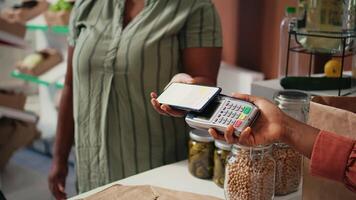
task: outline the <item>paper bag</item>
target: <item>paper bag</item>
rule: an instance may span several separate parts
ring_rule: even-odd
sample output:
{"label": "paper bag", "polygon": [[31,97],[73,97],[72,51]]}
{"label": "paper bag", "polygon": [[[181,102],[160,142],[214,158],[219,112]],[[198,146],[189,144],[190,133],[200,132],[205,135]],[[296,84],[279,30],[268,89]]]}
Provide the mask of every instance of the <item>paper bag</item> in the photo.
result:
{"label": "paper bag", "polygon": [[136,186],[125,186],[116,184],[104,190],[86,198],[83,200],[113,200],[111,199],[120,200],[131,200],[135,199],[142,200],[158,200],[156,199],[163,200],[221,200],[219,198],[204,195],[200,195],[187,192],[176,191],[148,185]]}
{"label": "paper bag", "polygon": [[[314,97],[310,105],[309,118],[308,123],[312,126],[327,131],[335,133],[356,139],[356,97]],[[309,172],[309,159],[304,158],[303,177],[303,200],[336,200],[340,199],[345,200],[352,199],[352,200],[356,199],[356,194],[347,189],[342,183],[340,183],[319,177],[311,176]]]}

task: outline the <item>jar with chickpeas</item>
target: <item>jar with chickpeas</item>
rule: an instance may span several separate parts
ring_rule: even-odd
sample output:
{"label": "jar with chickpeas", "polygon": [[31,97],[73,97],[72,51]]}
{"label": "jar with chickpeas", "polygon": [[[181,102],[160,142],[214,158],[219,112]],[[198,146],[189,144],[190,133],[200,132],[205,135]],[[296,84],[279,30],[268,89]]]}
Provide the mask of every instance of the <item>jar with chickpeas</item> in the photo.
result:
{"label": "jar with chickpeas", "polygon": [[[298,190],[301,180],[302,160],[302,156],[296,151],[286,144],[280,143],[276,143],[273,147],[273,156],[276,162],[276,183],[275,194],[279,196],[289,194]],[[274,98],[275,103],[284,113],[297,120],[304,123],[307,121],[309,109],[310,97],[307,93],[295,90],[283,90],[275,93]]]}
{"label": "jar with chickpeas", "polygon": [[295,150],[289,146],[285,144],[281,143],[277,143],[273,145],[272,153],[276,163],[276,168],[275,191],[275,195],[280,196],[289,194],[298,190],[301,181],[302,167],[301,169],[302,163],[302,156]]}
{"label": "jar with chickpeas", "polygon": [[274,198],[275,180],[275,172],[276,164],[272,154],[272,145],[250,147],[239,145],[233,145],[231,152],[227,159],[225,181],[224,185],[225,197],[228,200],[270,200]]}

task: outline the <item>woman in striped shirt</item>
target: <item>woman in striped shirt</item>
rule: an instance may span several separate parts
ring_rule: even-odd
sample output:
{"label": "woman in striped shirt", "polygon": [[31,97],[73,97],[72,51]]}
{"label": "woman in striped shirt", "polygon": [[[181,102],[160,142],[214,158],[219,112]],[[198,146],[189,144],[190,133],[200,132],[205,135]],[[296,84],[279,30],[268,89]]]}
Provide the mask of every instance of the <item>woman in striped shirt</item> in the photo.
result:
{"label": "woman in striped shirt", "polygon": [[65,198],[64,184],[67,173],[67,160],[71,147],[75,142],[76,156],[76,166],[78,189],[80,193],[113,181],[159,166],[185,159],[187,148],[187,131],[183,119],[160,116],[150,105],[150,91],[160,92],[170,80],[211,85],[215,84],[221,57],[221,32],[219,19],[213,4],[208,0],[77,0],[71,18],[68,57],[68,68],[60,108],[52,169],[49,178],[49,186],[56,199]]}

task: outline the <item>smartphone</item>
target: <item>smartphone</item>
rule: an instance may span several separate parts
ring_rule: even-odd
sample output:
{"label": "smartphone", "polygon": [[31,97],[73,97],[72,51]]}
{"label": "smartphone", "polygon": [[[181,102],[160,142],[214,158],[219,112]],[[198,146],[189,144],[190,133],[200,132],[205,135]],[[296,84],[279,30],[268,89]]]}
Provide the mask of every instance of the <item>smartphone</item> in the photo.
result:
{"label": "smartphone", "polygon": [[171,83],[157,99],[160,104],[166,104],[174,108],[182,110],[198,112],[202,112],[211,101],[221,92],[221,88],[217,87],[204,86],[200,85],[196,85],[180,83]]}

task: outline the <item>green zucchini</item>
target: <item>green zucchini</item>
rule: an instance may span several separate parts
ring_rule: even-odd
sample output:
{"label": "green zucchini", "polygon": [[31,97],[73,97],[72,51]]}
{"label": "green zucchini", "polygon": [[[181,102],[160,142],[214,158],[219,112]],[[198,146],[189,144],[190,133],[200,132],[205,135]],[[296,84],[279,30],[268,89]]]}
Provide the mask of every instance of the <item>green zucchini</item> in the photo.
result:
{"label": "green zucchini", "polygon": [[315,90],[330,90],[347,89],[351,88],[351,77],[334,78],[324,77],[284,77],[286,78],[282,78],[280,82],[281,86],[285,89],[295,89],[308,91]]}

